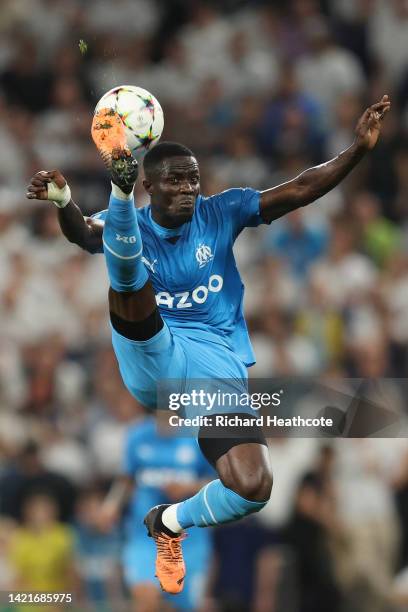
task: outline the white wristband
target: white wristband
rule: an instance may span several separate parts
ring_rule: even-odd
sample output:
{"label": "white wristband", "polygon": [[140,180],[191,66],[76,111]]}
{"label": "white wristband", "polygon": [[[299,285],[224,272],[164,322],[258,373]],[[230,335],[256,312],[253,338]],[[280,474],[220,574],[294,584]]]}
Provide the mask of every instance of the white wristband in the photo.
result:
{"label": "white wristband", "polygon": [[68,184],[61,188],[59,188],[53,180],[47,186],[48,195],[47,198],[52,201],[59,208],[65,208],[71,200],[71,192],[70,188]]}

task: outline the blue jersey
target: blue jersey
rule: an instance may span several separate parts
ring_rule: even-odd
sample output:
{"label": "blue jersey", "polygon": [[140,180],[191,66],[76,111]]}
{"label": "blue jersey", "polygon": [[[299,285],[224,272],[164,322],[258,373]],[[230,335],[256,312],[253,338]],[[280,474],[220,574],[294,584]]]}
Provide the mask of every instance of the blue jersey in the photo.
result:
{"label": "blue jersey", "polygon": [[[263,222],[259,212],[260,193],[256,190],[235,188],[209,197],[198,196],[192,220],[175,229],[165,229],[152,220],[150,205],[136,210],[143,243],[143,259],[150,276],[160,313],[173,333],[197,339],[202,337],[227,346],[248,366],[253,364],[255,360],[243,314],[243,300],[244,288],[236,264],[233,252],[233,245],[237,237],[245,227],[258,225]],[[94,218],[105,220],[107,210],[94,214]]]}
{"label": "blue jersey", "polygon": [[130,536],[144,530],[143,519],[148,509],[156,505],[166,503],[175,503],[167,495],[163,488],[167,485],[175,482],[179,483],[194,484],[198,479],[214,477],[214,472],[202,455],[194,438],[182,438],[171,435],[167,437],[157,433],[156,420],[152,417],[148,417],[128,429],[124,458],[124,473],[133,478],[135,483],[135,490],[131,500],[129,511],[128,534]]}

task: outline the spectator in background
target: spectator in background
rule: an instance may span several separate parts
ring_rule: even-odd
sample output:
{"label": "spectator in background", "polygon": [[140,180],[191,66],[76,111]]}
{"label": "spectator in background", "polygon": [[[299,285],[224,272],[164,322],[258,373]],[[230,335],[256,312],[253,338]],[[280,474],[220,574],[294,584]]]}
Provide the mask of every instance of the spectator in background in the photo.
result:
{"label": "spectator in background", "polygon": [[258,121],[257,138],[258,149],[265,156],[272,158],[303,154],[307,151],[313,163],[319,163],[325,155],[325,149],[327,134],[327,122],[323,113],[323,108],[312,89],[302,89],[300,85],[300,78],[297,74],[293,65],[287,64],[282,67],[276,94],[266,106]]}
{"label": "spectator in background", "polygon": [[175,37],[166,42],[164,57],[163,61],[153,68],[153,78],[155,85],[155,91],[160,92],[160,98],[164,105],[173,105],[182,112],[183,104],[186,100],[196,96],[199,81],[193,71],[191,70],[190,59],[182,42],[176,37]]}
{"label": "spectator in background", "polygon": [[348,596],[350,607],[363,612],[388,612],[389,606],[388,598],[390,593],[392,576],[396,566],[399,540],[399,530],[393,493],[390,486],[398,470],[400,460],[406,452],[406,441],[401,439],[402,444],[389,444],[390,439],[340,439],[335,441],[335,450],[336,454],[334,483],[339,519],[344,526],[348,539],[348,547],[347,578],[343,576]]}
{"label": "spectator in background", "polygon": [[86,597],[91,603],[95,611],[100,612],[112,609],[116,610],[115,603],[121,598],[121,588],[119,566],[120,537],[119,530],[114,528],[108,533],[101,532],[98,520],[104,495],[101,491],[95,488],[86,490],[80,495],[77,506],[76,519],[74,526],[76,561],[77,570],[81,578]]}
{"label": "spectator in background", "polygon": [[[58,522],[58,509],[52,497],[45,493],[36,492],[26,498],[22,512],[22,525],[16,529],[11,539],[9,552],[11,565],[16,574],[14,589],[21,591],[38,591],[64,593],[72,593],[77,590],[73,559],[73,534],[67,526]],[[34,606],[33,610],[54,610],[58,607],[50,606],[40,607]]]}
{"label": "spectator in background", "polygon": [[[16,523],[12,520],[3,518],[0,518],[0,591],[10,591],[14,589],[16,576],[10,557],[10,544],[13,539],[16,527]],[[3,608],[1,606],[0,609],[3,612]]]}
{"label": "spectator in background", "polygon": [[293,316],[282,309],[273,306],[264,308],[262,313],[263,317],[262,332],[261,339],[255,333],[252,338],[259,360],[252,370],[250,375],[267,377],[272,376],[311,375],[318,372],[320,368],[320,357],[317,349],[307,337],[296,330]]}
{"label": "spectator in background", "polygon": [[[220,612],[244,612],[262,610],[274,611],[276,602],[276,585],[279,569],[279,559],[266,558],[266,551],[277,544],[274,535],[256,520],[251,517],[243,521],[239,528],[235,525],[226,525],[221,528],[216,528],[213,533],[214,549],[214,559],[212,563],[216,570],[212,588],[212,594],[219,607]],[[267,583],[265,588],[260,582],[260,568],[267,563],[269,571],[263,582]],[[263,608],[257,608],[262,604]]]}
{"label": "spectator in background", "polygon": [[42,490],[56,503],[56,519],[63,521],[68,521],[72,519],[73,515],[76,491],[72,484],[64,476],[45,470],[40,457],[39,449],[34,442],[28,442],[16,458],[3,472],[0,478],[0,514],[17,520],[22,518],[25,501],[35,491]]}
{"label": "spectator in background", "polygon": [[4,89],[8,103],[24,109],[31,112],[37,112],[42,111],[49,107],[50,103],[50,95],[52,84],[52,77],[49,71],[39,67],[38,54],[39,48],[36,40],[27,36],[20,36],[17,44],[14,43],[14,58],[10,65],[0,76],[0,84]]}
{"label": "spectator in background", "polygon": [[379,268],[383,268],[398,248],[401,238],[401,234],[399,229],[396,224],[381,215],[381,205],[379,200],[374,194],[366,191],[356,193],[350,204],[350,210],[353,211],[361,233],[361,244],[366,254],[376,263]]}
{"label": "spectator in background", "polygon": [[370,49],[376,58],[380,66],[383,70],[386,82],[391,86],[399,81],[407,67],[408,14],[408,8],[405,0],[377,0],[373,11],[369,14],[369,41]]}
{"label": "spectator in background", "polygon": [[325,293],[325,298],[328,304],[338,309],[342,309],[352,301],[358,300],[358,296],[363,295],[373,288],[377,279],[377,270],[369,258],[359,253],[356,249],[358,236],[356,232],[356,227],[351,224],[349,219],[345,217],[336,219],[332,227],[332,235],[329,245],[328,253],[313,266],[310,272],[311,281],[317,283]]}
{"label": "spectator in background", "polygon": [[192,71],[202,79],[204,79],[214,74],[214,68],[226,55],[227,49],[231,34],[233,31],[233,25],[230,20],[223,16],[217,3],[200,0],[189,4],[190,14],[190,20],[181,30],[179,34],[182,43],[185,47],[191,62]]}
{"label": "spectator in background", "polygon": [[342,94],[336,101],[335,108],[335,117],[333,127],[328,133],[328,141],[327,143],[328,155],[333,157],[350,145],[354,137],[355,122],[359,115],[362,104],[361,96],[351,93]]}
{"label": "spectator in background", "polygon": [[390,339],[390,350],[391,370],[396,376],[405,377],[408,370],[408,319],[407,314],[408,292],[408,254],[399,252],[390,259],[382,277],[379,289],[379,295],[385,310],[385,326]]}
{"label": "spectator in background", "polygon": [[[392,208],[392,212],[401,223],[402,221],[405,240],[407,244],[408,226],[407,219],[408,209],[408,143],[405,143],[405,145],[400,147],[396,152],[394,160],[394,168],[396,183],[396,190],[395,197]],[[406,133],[408,134],[408,127],[407,125]]]}
{"label": "spectator in background", "polygon": [[215,179],[230,187],[238,187],[244,184],[250,187],[258,189],[266,188],[269,180],[269,173],[268,166],[263,159],[256,154],[255,148],[251,139],[246,133],[233,130],[224,145],[225,153],[223,156],[216,156],[211,166],[211,172],[215,177]]}
{"label": "spectator in background", "polygon": [[334,364],[340,362],[344,355],[344,326],[342,318],[337,309],[327,302],[325,295],[325,290],[318,281],[315,280],[310,282],[305,291],[303,306],[298,310],[296,321],[296,328],[299,333],[302,334],[312,342],[319,355],[320,363]]}
{"label": "spectator in background", "polygon": [[336,44],[327,22],[321,17],[313,17],[305,21],[304,26],[309,48],[308,53],[301,57],[296,65],[296,73],[303,91],[313,95],[324,107],[326,116],[332,125],[334,116],[335,106],[339,96],[346,94],[358,94],[362,92],[365,82],[361,66],[353,54]]}
{"label": "spectator in background", "polygon": [[295,568],[299,590],[299,612],[336,612],[341,610],[342,603],[341,592],[335,575],[333,557],[330,551],[329,540],[332,518],[325,508],[325,500],[321,481],[315,475],[309,474],[303,478],[296,495],[294,512],[285,531],[285,540],[291,548],[295,558]]}
{"label": "spectator in background", "polygon": [[271,251],[271,254],[287,260],[294,275],[301,281],[305,282],[310,266],[326,252],[329,237],[327,230],[324,225],[308,224],[303,214],[302,209],[298,209],[287,215],[283,221],[281,221],[275,232],[267,235],[265,241],[267,249]]}

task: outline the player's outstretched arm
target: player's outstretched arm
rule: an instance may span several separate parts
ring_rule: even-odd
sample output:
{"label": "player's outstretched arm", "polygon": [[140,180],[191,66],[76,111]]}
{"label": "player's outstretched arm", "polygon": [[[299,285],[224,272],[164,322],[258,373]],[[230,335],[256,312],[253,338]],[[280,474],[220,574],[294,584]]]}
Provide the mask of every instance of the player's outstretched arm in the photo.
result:
{"label": "player's outstretched arm", "polygon": [[82,248],[91,253],[97,252],[102,249],[102,238],[103,224],[96,220],[89,218],[84,218],[81,211],[71,198],[70,190],[66,180],[59,170],[53,170],[51,171],[41,171],[36,173],[31,179],[27,189],[26,198],[31,199],[48,200],[54,202],[58,209],[58,217],[60,226],[63,233],[70,242],[77,244]]}
{"label": "player's outstretched arm", "polygon": [[391,103],[388,96],[384,95],[381,101],[367,108],[359,120],[355,132],[356,136],[352,145],[333,159],[320,165],[306,170],[292,180],[265,191],[261,192],[260,209],[262,218],[268,222],[272,221],[299,207],[304,206],[316,200],[335,187],[352,170],[368,151],[374,147],[380,134],[382,120],[390,108]]}

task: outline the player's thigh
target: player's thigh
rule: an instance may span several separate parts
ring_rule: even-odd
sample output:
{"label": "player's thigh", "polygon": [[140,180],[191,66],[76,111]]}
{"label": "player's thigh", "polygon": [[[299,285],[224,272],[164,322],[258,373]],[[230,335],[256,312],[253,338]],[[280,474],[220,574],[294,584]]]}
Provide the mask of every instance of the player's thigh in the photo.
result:
{"label": "player's thigh", "polygon": [[167,378],[171,369],[172,375],[179,380],[185,376],[185,359],[184,352],[166,324],[164,324],[163,328],[150,339],[142,341],[132,340],[125,337],[112,328],[112,343],[117,359],[122,378],[129,391],[139,402],[148,407],[157,407],[157,389],[160,381]]}
{"label": "player's thigh", "polygon": [[180,338],[184,350],[188,358],[187,361],[186,378],[191,379],[216,379],[237,380],[246,382],[248,377],[246,366],[236,354],[229,347],[217,343],[199,339],[193,339],[186,337]]}
{"label": "player's thigh", "polygon": [[[183,386],[183,393],[190,394],[196,393],[197,400],[184,403],[184,410],[186,418],[193,418],[198,415],[208,416],[212,414],[221,414],[233,412],[238,412],[237,407],[247,394],[247,370],[244,364],[235,353],[225,346],[213,342],[194,340],[187,338],[182,338],[181,342],[186,356],[186,376]],[[238,411],[255,414],[248,407],[247,403]]]}
{"label": "player's thigh", "polygon": [[139,322],[148,318],[157,308],[154,290],[150,281],[147,281],[142,288],[136,291],[122,292],[116,291],[110,286],[108,296],[109,304],[109,311],[129,322]]}

